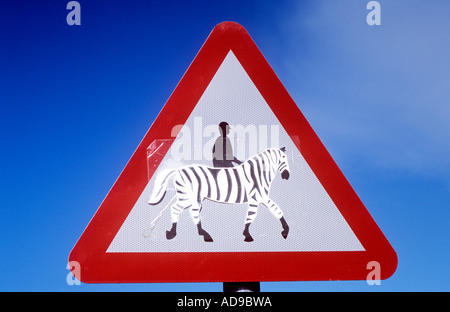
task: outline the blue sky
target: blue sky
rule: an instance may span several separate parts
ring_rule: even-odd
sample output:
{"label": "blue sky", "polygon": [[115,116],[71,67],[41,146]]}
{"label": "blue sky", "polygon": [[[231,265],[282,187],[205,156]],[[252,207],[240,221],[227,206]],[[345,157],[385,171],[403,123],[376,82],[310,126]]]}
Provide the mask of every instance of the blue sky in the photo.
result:
{"label": "blue sky", "polygon": [[67,26],[67,1],[7,1],[0,12],[0,106],[1,148],[0,290],[96,291],[101,290],[188,291],[222,291],[221,283],[118,285],[92,285],[68,286],[66,265],[70,251],[214,26],[223,21],[236,21],[246,28],[396,251],[399,259],[397,272],[378,286],[368,286],[365,281],[325,282],[290,282],[262,283],[261,291],[383,291],[448,290],[449,271],[450,133],[450,26],[448,1],[381,1],[381,26],[369,26],[366,22],[366,0],[350,1],[225,1],[81,1],[81,26]]}

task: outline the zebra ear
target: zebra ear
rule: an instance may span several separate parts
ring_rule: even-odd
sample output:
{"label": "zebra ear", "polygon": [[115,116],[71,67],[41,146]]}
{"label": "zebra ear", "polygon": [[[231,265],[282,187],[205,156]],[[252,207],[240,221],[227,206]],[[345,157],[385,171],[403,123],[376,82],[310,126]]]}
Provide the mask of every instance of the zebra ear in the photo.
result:
{"label": "zebra ear", "polygon": [[284,147],[280,148],[281,151],[285,152],[286,151],[286,147]]}

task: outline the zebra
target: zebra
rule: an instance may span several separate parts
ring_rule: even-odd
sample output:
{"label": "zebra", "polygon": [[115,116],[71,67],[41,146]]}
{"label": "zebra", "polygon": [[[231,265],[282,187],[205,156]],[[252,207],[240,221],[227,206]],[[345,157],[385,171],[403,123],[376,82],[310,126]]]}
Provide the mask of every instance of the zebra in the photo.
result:
{"label": "zebra", "polygon": [[280,220],[283,229],[281,233],[283,238],[287,238],[289,231],[289,227],[284,218],[281,208],[273,201],[269,197],[270,186],[278,171],[283,179],[288,180],[290,175],[285,147],[266,149],[236,167],[224,168],[215,168],[202,165],[191,165],[176,169],[168,170],[157,176],[152,194],[147,204],[152,205],[157,205],[164,199],[168,182],[173,175],[177,201],[171,207],[171,219],[172,225],[171,229],[166,231],[166,237],[169,241],[176,236],[176,228],[182,211],[188,209],[191,217],[198,230],[198,235],[203,236],[204,242],[213,242],[212,237],[202,228],[200,214],[202,207],[202,202],[206,199],[216,202],[237,204],[242,203],[248,204],[243,234],[245,237],[244,241],[249,242],[254,241],[249,231],[249,227],[256,217],[259,204],[264,204],[275,217]]}

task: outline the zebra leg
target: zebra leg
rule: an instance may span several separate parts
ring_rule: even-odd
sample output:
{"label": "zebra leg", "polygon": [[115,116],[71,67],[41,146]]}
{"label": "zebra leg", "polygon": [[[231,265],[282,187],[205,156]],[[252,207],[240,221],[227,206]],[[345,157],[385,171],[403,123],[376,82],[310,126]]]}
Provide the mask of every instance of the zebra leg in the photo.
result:
{"label": "zebra leg", "polygon": [[176,235],[176,229],[177,223],[172,223],[172,228],[170,230],[166,231],[166,238],[169,240],[173,239]]}
{"label": "zebra leg", "polygon": [[209,233],[204,230],[201,225],[201,223],[200,221],[197,225],[198,233],[199,235],[203,236],[205,242],[213,242],[213,240]]}
{"label": "zebra leg", "polygon": [[202,235],[205,242],[213,242],[213,240],[209,233],[204,230],[201,225],[200,214],[201,206],[202,205],[197,203],[190,206],[189,209],[190,214],[193,221],[193,222],[197,225],[198,233],[201,237]]}
{"label": "zebra leg", "polygon": [[258,206],[258,204],[259,203],[251,201],[253,202],[249,202],[248,207],[247,214],[245,222],[245,228],[243,232],[243,234],[245,237],[244,241],[248,242],[252,242],[254,240],[253,239],[249,232],[249,227],[255,218],[257,214]]}
{"label": "zebra leg", "polygon": [[283,213],[280,207],[274,202],[268,198],[263,201],[264,204],[274,216],[275,217],[280,220],[283,230],[281,233],[284,239],[285,238],[286,239],[288,235],[289,231],[289,227],[287,223],[284,218]]}
{"label": "zebra leg", "polygon": [[243,234],[245,237],[244,241],[247,242],[252,242],[254,240],[250,234],[249,231],[249,227],[251,223],[247,223],[246,222],[245,227]]}
{"label": "zebra leg", "polygon": [[280,219],[283,229],[283,231],[281,233],[283,237],[284,238],[286,239],[288,235],[289,231],[289,227],[284,218],[285,217],[281,217]]}
{"label": "zebra leg", "polygon": [[166,238],[169,240],[173,239],[176,235],[176,228],[179,218],[180,215],[184,208],[182,207],[178,201],[176,203],[171,206],[171,217],[172,225],[171,229],[166,231]]}

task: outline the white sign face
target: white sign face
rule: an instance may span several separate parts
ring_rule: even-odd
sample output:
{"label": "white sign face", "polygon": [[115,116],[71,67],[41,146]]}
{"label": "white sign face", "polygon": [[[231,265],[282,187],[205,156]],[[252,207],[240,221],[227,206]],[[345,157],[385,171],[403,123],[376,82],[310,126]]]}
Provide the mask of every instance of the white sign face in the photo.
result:
{"label": "white sign face", "polygon": [[[107,253],[140,252],[254,252],[287,251],[364,251],[364,248],[295,145],[297,138],[288,135],[235,56],[231,49],[184,125],[173,130],[175,140],[108,248]],[[243,164],[233,163],[235,170],[214,168],[213,155],[216,140],[221,137],[218,125],[222,122],[228,123],[230,130],[227,137],[235,158]],[[158,203],[148,204],[149,200],[165,193],[165,197]],[[165,185],[161,182],[169,170],[173,170]],[[207,233],[199,235],[198,224],[201,219],[201,229]],[[201,202],[200,206],[193,205],[193,197]],[[260,166],[259,171],[251,171],[250,166]],[[260,181],[257,186],[251,185],[252,180]],[[191,179],[197,174],[199,180]],[[260,172],[252,177],[251,172]],[[173,231],[174,220],[177,226]],[[286,168],[290,174],[283,173]],[[285,161],[280,161],[285,154]],[[245,228],[249,231],[243,234]]]}

